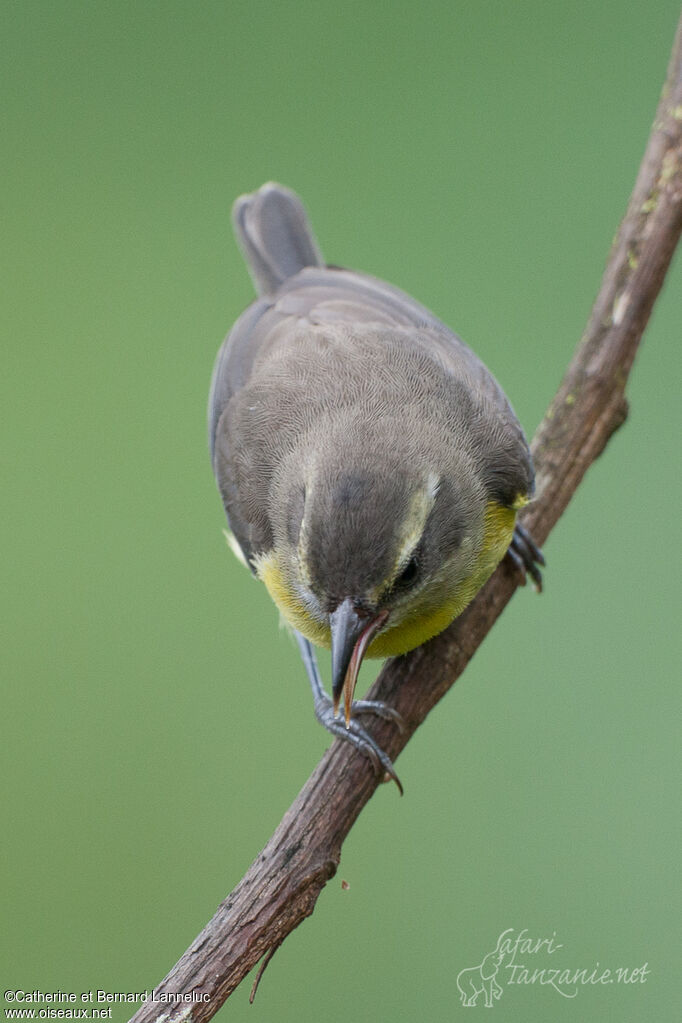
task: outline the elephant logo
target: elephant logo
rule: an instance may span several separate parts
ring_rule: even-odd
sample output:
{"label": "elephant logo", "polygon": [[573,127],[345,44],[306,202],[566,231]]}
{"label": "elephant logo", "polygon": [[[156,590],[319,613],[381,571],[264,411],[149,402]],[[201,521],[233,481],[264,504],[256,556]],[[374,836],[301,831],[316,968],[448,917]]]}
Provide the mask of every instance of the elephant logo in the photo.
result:
{"label": "elephant logo", "polygon": [[479,995],[483,993],[486,1007],[493,1007],[494,999],[498,1000],[504,991],[495,979],[505,954],[497,948],[492,952],[488,953],[478,966],[462,969],[457,976],[457,985],[460,995],[461,1004],[465,1007],[475,1007]]}

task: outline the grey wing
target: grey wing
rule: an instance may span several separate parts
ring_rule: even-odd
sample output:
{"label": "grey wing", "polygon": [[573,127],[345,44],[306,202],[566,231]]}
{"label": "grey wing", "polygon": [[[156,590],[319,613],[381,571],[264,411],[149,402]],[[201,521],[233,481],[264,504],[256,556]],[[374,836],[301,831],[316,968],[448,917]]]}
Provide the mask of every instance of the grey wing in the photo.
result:
{"label": "grey wing", "polygon": [[251,512],[244,505],[238,484],[237,460],[240,456],[240,446],[230,435],[228,425],[230,401],[249,380],[254,362],[269,334],[268,321],[272,319],[272,300],[263,298],[253,303],[240,317],[222,344],[215,361],[209,395],[208,412],[208,438],[212,466],[232,534],[249,567],[254,571],[254,556],[270,548],[272,539],[268,521],[262,510]]}
{"label": "grey wing", "polygon": [[[429,311],[406,294],[381,281],[357,273],[331,268],[307,267],[283,283],[274,296],[264,296],[252,304],[237,321],[220,348],[214,366],[208,405],[208,429],[211,460],[215,460],[216,435],[220,418],[229,401],[248,381],[256,359],[262,356],[272,338],[273,329],[288,317],[314,324],[332,323],[377,324],[441,328],[447,330]],[[463,350],[475,358],[457,337],[448,332]]]}
{"label": "grey wing", "polygon": [[531,497],[534,487],[533,466],[525,435],[504,392],[485,365],[459,337],[428,310],[405,292],[381,280],[355,272],[332,268],[309,267],[283,284],[278,293],[277,310],[305,318],[312,323],[347,322],[381,324],[427,329],[444,367],[460,382],[465,384],[469,395],[473,397],[471,431],[473,445],[490,497],[510,507],[519,496]]}
{"label": "grey wing", "polygon": [[[252,568],[254,556],[271,548],[273,539],[263,500],[245,500],[237,481],[239,462],[264,475],[262,491],[265,495],[272,466],[258,455],[258,437],[235,440],[229,424],[230,400],[249,382],[255,363],[266,359],[268,349],[305,323],[316,325],[348,323],[361,330],[362,325],[413,327],[427,332],[444,368],[473,396],[471,429],[472,445],[490,496],[506,504],[532,491],[532,464],[523,432],[501,388],[481,361],[449,328],[409,295],[380,280],[354,272],[334,268],[307,267],[281,284],[274,294],[264,296],[251,305],[233,327],[218,354],[213,372],[208,413],[211,460],[232,532]],[[247,441],[249,446],[248,460],[243,459]]]}
{"label": "grey wing", "polygon": [[244,507],[244,488],[238,485],[239,444],[230,431],[229,402],[250,379],[256,361],[266,358],[268,347],[281,341],[281,328],[294,327],[302,321],[312,324],[334,323],[377,324],[428,327],[438,326],[438,321],[430,312],[403,293],[387,284],[356,273],[322,267],[307,267],[283,282],[274,294],[261,297],[242,314],[220,348],[214,366],[208,405],[208,438],[212,464],[231,530],[248,563],[253,567],[253,556],[270,549],[272,538],[269,522],[257,502],[251,501],[249,507]]}

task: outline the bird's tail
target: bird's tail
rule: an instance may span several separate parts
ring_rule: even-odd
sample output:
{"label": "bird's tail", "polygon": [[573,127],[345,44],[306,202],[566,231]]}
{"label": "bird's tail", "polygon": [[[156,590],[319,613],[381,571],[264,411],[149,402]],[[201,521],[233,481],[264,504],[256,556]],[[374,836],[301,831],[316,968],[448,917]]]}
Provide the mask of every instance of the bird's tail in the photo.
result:
{"label": "bird's tail", "polygon": [[254,193],[241,196],[235,201],[232,212],[233,224],[236,236],[248,265],[250,273],[259,294],[272,294],[287,279],[308,266],[325,266],[324,261],[301,201],[294,192],[276,183],[267,183]]}

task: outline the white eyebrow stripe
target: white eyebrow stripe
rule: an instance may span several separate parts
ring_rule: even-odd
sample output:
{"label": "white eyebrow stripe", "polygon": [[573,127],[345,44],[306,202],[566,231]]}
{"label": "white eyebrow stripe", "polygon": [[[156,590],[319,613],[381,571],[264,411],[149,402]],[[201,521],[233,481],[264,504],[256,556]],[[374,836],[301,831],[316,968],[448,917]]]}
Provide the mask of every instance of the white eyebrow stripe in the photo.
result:
{"label": "white eyebrow stripe", "polygon": [[394,570],[393,579],[397,576],[402,569],[406,566],[409,561],[421,538],[422,531],[415,533],[411,533],[401,548],[399,554]]}
{"label": "white eyebrow stripe", "polygon": [[395,564],[392,580],[396,578],[399,573],[407,564],[422,537],[426,522],[434,503],[440,484],[440,479],[435,473],[430,472],[426,480],[423,491],[417,493],[413,499],[405,521],[406,533]]}

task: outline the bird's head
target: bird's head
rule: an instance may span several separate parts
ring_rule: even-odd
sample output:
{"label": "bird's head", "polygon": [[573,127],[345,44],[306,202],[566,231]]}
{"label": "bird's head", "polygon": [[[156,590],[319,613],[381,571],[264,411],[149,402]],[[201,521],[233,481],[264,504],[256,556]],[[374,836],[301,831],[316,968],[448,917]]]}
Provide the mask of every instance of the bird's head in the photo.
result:
{"label": "bird's head", "polygon": [[317,444],[315,457],[297,454],[286,462],[275,489],[271,510],[278,566],[277,587],[265,580],[286,618],[314,642],[331,645],[333,698],[336,709],[343,693],[347,721],[360,665],[365,654],[379,657],[396,655],[416,647],[443,629],[466,605],[481,585],[479,568],[486,530],[486,495],[471,464],[449,451],[440,463],[436,457],[426,459],[395,435],[390,446],[385,435],[380,458],[371,428],[362,442],[355,433],[347,450],[342,438],[328,448]]}

